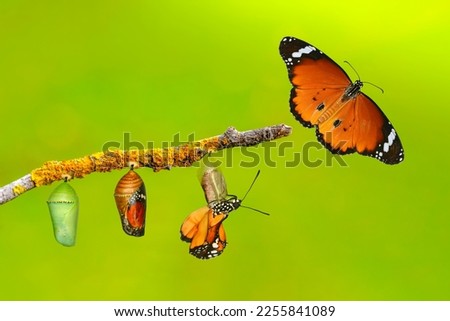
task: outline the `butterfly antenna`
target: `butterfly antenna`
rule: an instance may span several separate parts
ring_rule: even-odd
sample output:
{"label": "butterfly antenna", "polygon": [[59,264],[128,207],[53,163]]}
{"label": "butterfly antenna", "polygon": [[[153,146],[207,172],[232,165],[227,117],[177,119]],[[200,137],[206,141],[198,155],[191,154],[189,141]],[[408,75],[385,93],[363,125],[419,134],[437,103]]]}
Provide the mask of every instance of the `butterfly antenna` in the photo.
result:
{"label": "butterfly antenna", "polygon": [[[246,193],[242,199],[241,202],[242,203],[252,188],[258,177],[260,173],[260,171],[259,169],[254,179]],[[256,209],[255,208],[246,206],[240,205],[240,207],[249,209],[260,213],[266,215],[270,215],[269,213]]]}
{"label": "butterfly antenna", "polygon": [[240,207],[242,208],[246,208],[260,213],[266,215],[270,215],[269,213],[262,211],[261,210],[246,206],[241,205]]}
{"label": "butterfly antenna", "polygon": [[381,87],[370,82],[362,82],[368,84],[369,84],[380,90],[383,94],[384,92],[384,91]]}
{"label": "butterfly antenna", "polygon": [[347,63],[353,70],[356,74],[358,78],[359,81],[360,79],[360,77],[357,71],[348,61],[344,61],[344,63]]}
{"label": "butterfly antenna", "polygon": [[[384,92],[384,91],[381,87],[374,84],[373,83],[364,81],[364,82],[361,83],[368,84],[369,84],[380,90],[383,94]],[[359,81],[360,79],[360,77],[358,73],[354,67],[347,61],[343,61],[346,63],[351,67],[356,74],[358,78]]]}
{"label": "butterfly antenna", "polygon": [[254,179],[246,193],[242,199],[241,202],[245,201],[243,200],[245,199],[252,188],[258,177],[260,173],[260,171],[259,169]]}

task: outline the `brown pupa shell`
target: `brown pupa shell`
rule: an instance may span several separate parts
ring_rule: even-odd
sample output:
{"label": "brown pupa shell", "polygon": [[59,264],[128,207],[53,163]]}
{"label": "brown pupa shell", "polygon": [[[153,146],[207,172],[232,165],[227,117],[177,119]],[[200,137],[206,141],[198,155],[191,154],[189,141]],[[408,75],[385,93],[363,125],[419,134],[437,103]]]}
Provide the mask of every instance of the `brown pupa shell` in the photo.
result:
{"label": "brown pupa shell", "polygon": [[140,176],[132,169],[121,178],[116,186],[114,195],[116,203],[120,216],[122,227],[125,233],[131,236],[137,236],[135,237],[143,236],[145,232],[146,206],[146,191],[144,183]]}
{"label": "brown pupa shell", "polygon": [[202,173],[201,178],[201,185],[204,192],[205,198],[208,204],[212,202],[224,200],[227,196],[227,189],[225,179],[223,175],[219,169],[215,167],[206,167],[201,170]]}

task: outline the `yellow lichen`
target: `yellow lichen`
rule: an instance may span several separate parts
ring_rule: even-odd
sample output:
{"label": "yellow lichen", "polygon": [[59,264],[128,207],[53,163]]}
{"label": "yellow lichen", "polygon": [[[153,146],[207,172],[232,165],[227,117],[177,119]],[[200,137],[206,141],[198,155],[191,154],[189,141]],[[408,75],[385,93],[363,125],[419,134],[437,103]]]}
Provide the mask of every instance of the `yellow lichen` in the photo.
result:
{"label": "yellow lichen", "polygon": [[36,186],[46,185],[58,180],[62,180],[66,177],[79,178],[83,177],[93,172],[104,172],[125,167],[132,163],[150,167],[157,171],[175,166],[186,167],[199,160],[206,154],[222,149],[223,141],[216,137],[209,138],[175,147],[162,149],[157,148],[149,150],[131,150],[127,151],[117,150],[111,150],[105,153],[101,152],[92,154],[81,158],[71,160],[59,161],[49,161],[43,164],[43,166],[32,171],[31,175],[32,179]]}
{"label": "yellow lichen", "polygon": [[27,190],[24,186],[20,185],[16,185],[13,189],[13,193],[17,196],[21,194]]}
{"label": "yellow lichen", "polygon": [[104,156],[104,153],[103,152],[99,152],[97,153],[91,154],[90,157],[92,157],[94,159],[99,159]]}
{"label": "yellow lichen", "polygon": [[[283,125],[266,127],[261,129],[239,133],[233,128],[229,128],[224,134],[191,142],[178,146],[173,147],[123,151],[118,149],[110,149],[106,151],[94,153],[77,159],[61,161],[51,161],[45,162],[42,166],[31,171],[31,179],[35,187],[51,184],[56,181],[73,178],[81,178],[93,172],[108,172],[126,167],[133,163],[135,167],[147,167],[151,168],[156,172],[174,167],[189,167],[206,156],[226,148],[232,148],[238,146],[252,146],[260,143],[266,141],[289,135],[292,130],[287,126]],[[18,195],[30,189],[20,185],[13,187],[13,192]]]}

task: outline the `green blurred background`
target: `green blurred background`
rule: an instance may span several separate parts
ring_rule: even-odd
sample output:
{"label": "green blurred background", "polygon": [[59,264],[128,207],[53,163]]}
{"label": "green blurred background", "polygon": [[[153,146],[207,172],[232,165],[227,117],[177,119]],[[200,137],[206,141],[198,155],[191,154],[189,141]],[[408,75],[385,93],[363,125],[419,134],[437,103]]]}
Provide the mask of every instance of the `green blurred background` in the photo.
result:
{"label": "green blurred background", "polygon": [[[0,207],[0,299],[7,300],[450,300],[450,225],[448,169],[449,125],[448,89],[450,68],[449,1],[273,1],[191,1],[0,1],[0,6],[0,78],[1,134],[0,185],[4,185],[30,172],[45,161],[71,159],[99,151],[106,141],[122,141],[124,131],[143,144],[170,142],[177,132],[184,141],[193,133],[199,139],[222,133],[230,124],[243,131],[283,122],[294,127],[293,135],[277,143],[291,141],[296,144],[283,156],[271,149],[275,167],[261,162],[251,169],[240,166],[241,160],[249,160],[237,149],[225,154],[229,167],[223,168],[230,193],[242,196],[259,168],[263,172],[245,204],[272,213],[269,217],[244,209],[233,213],[225,223],[229,244],[222,257],[203,262],[188,254],[188,244],[179,241],[179,228],[186,215],[205,204],[195,168],[176,168],[156,174],[147,169],[139,170],[149,193],[146,237],[140,238],[127,237],[122,231],[113,197],[114,186],[126,170],[94,175],[72,181],[81,201],[77,245],[67,249],[54,241],[46,200],[56,184],[35,189]],[[405,162],[392,167],[367,157],[349,155],[344,158],[348,166],[327,166],[286,168],[285,164],[309,142],[316,142],[314,131],[303,128],[290,114],[288,103],[290,86],[284,64],[278,53],[279,41],[288,34],[312,43],[340,63],[348,59],[363,78],[384,88],[385,94],[370,85],[363,88],[382,108],[398,130],[407,154]],[[312,150],[311,159],[325,160],[329,156],[325,150]],[[267,148],[261,146],[250,149],[262,158]],[[354,79],[354,72],[343,64]]]}

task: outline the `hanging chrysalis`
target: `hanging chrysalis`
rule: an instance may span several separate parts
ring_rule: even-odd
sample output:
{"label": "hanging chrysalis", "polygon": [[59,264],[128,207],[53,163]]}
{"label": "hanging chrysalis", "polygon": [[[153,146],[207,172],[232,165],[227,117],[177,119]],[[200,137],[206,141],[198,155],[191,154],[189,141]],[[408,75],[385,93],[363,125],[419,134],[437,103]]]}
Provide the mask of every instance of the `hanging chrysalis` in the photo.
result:
{"label": "hanging chrysalis", "polygon": [[71,187],[66,178],[64,182],[59,185],[52,193],[47,201],[52,221],[55,239],[61,244],[65,246],[75,246],[77,227],[79,206],[78,197],[74,189]]}
{"label": "hanging chrysalis", "polygon": [[116,186],[114,195],[116,203],[120,216],[123,229],[126,234],[138,237],[144,235],[145,229],[146,203],[146,192],[144,183],[140,176],[133,170],[133,165],[129,171],[129,172],[122,177]]}
{"label": "hanging chrysalis", "polygon": [[205,198],[208,204],[214,201],[224,200],[227,196],[227,188],[224,176],[219,169],[215,167],[211,167],[203,165],[199,172],[199,177],[203,191],[204,191]]}

